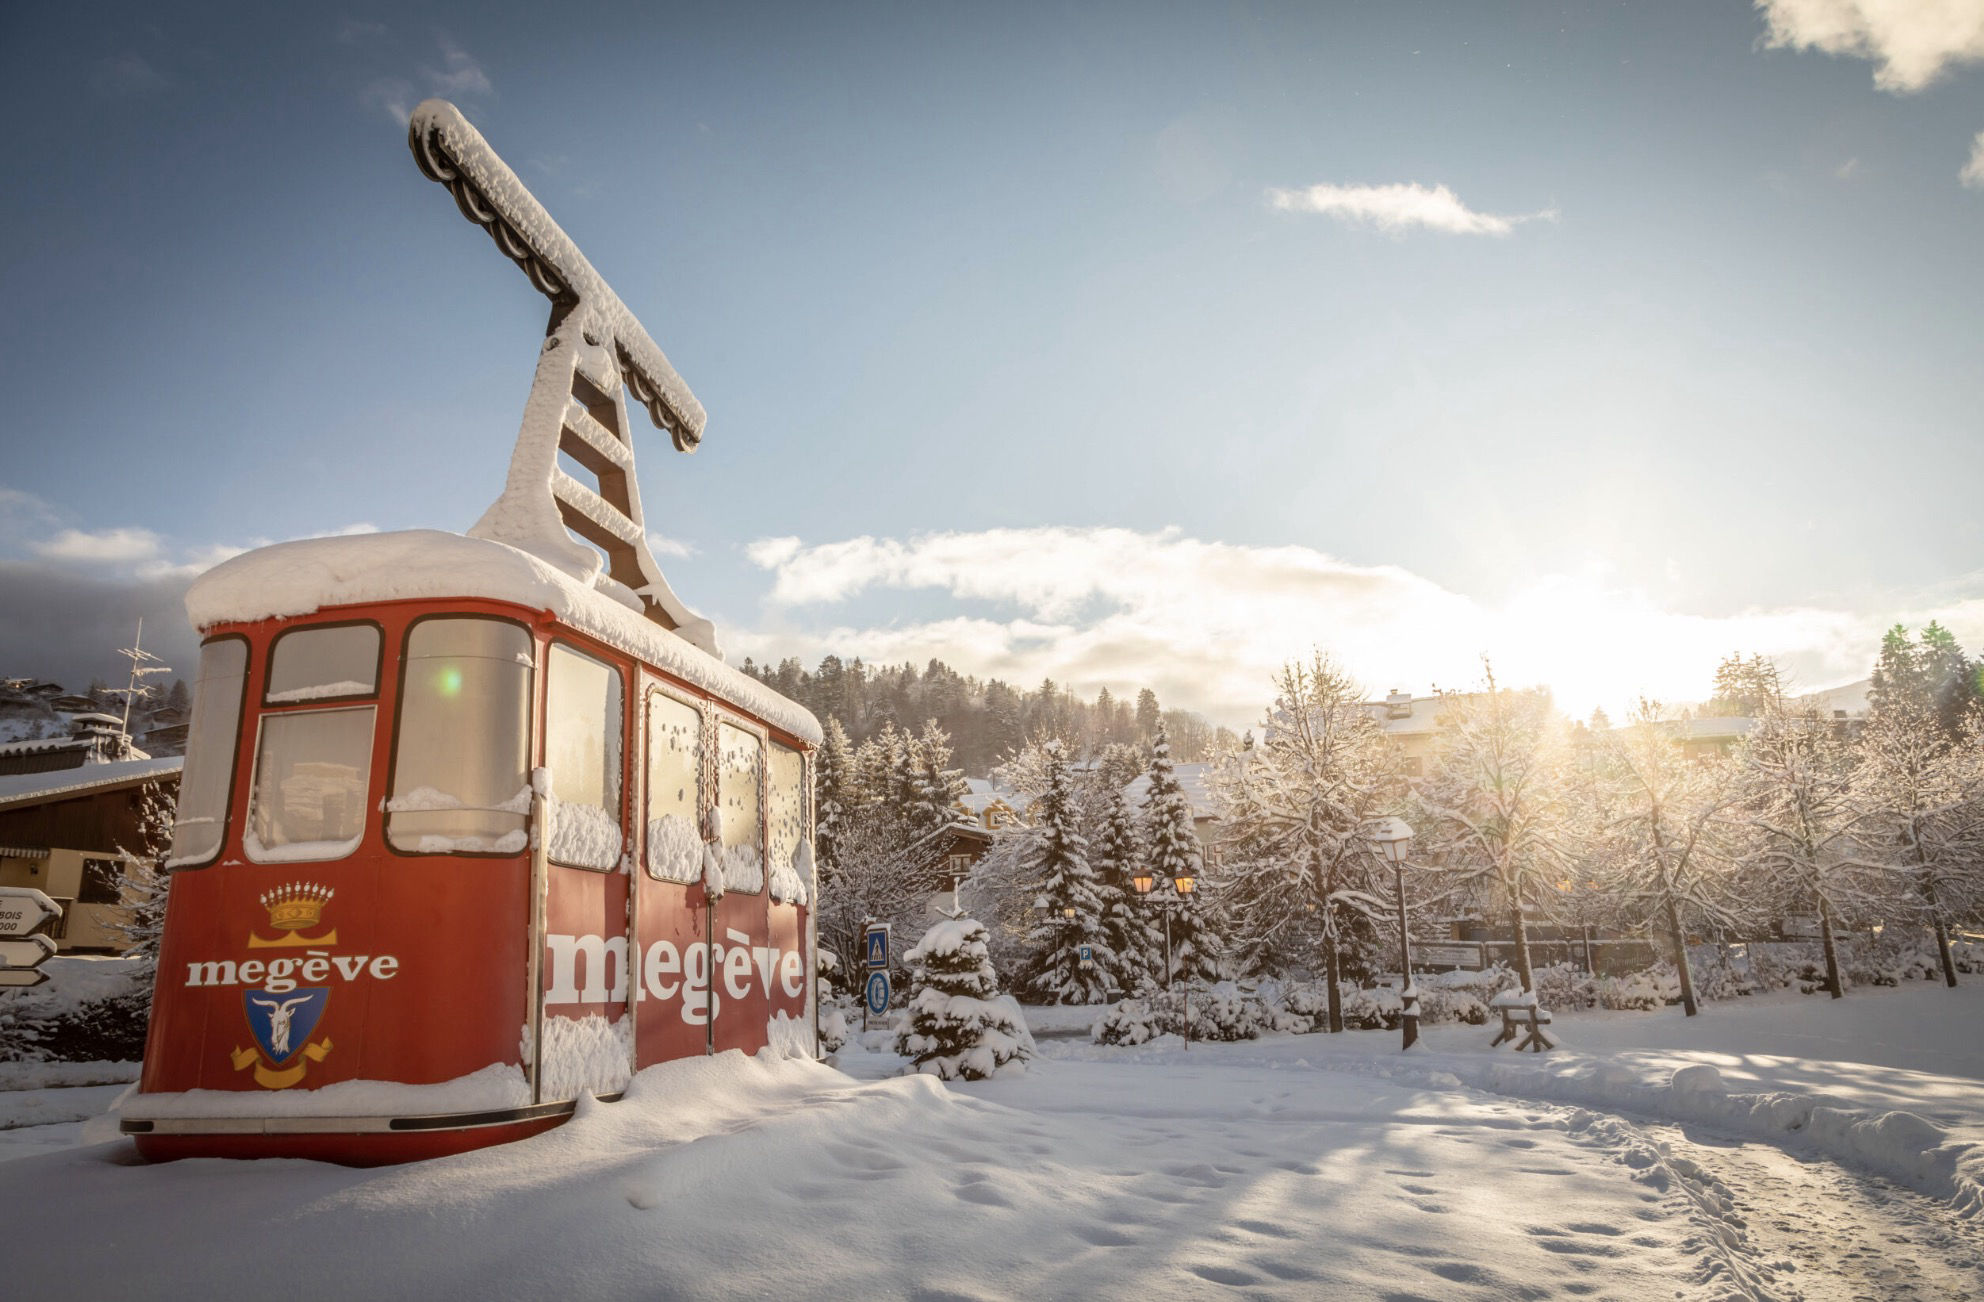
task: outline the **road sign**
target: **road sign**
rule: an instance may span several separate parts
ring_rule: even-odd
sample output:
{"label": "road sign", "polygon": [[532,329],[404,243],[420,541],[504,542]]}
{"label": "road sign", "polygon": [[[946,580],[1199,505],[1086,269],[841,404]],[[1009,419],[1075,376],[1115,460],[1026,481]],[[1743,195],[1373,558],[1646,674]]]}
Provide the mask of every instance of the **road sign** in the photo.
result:
{"label": "road sign", "polygon": [[60,915],[61,909],[50,897],[36,889],[23,887],[0,887],[0,937],[16,937],[25,936],[35,931],[47,920]]}
{"label": "road sign", "polygon": [[1092,945],[1083,944],[1078,947],[1079,966],[1085,970],[1094,966]]}
{"label": "road sign", "polygon": [[864,991],[864,1029],[876,1029],[886,1015],[891,996],[891,983],[886,970],[877,970],[868,975]]}
{"label": "road sign", "polygon": [[58,951],[56,942],[45,935],[34,935],[23,938],[0,940],[0,969],[13,968],[35,968]]}
{"label": "road sign", "polygon": [[866,966],[870,969],[886,969],[889,965],[890,933],[890,925],[886,923],[871,923],[866,930],[864,950]]}
{"label": "road sign", "polygon": [[0,988],[26,988],[36,986],[48,980],[48,974],[35,968],[0,968]]}

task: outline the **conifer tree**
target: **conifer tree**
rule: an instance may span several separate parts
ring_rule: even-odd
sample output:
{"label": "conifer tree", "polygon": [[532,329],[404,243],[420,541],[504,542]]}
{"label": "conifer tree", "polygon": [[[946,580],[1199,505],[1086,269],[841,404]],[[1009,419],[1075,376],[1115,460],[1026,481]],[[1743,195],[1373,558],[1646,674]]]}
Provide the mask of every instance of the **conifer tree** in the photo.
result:
{"label": "conifer tree", "polygon": [[1170,963],[1166,981],[1180,977],[1218,980],[1217,960],[1222,948],[1199,891],[1177,896],[1175,882],[1179,877],[1202,878],[1203,854],[1194,826],[1192,810],[1173,767],[1166,727],[1160,715],[1153,730],[1149,785],[1142,810],[1145,863],[1156,879],[1152,896],[1169,900],[1173,912],[1170,921]]}
{"label": "conifer tree", "polygon": [[1035,1047],[1021,1012],[1010,997],[999,996],[996,974],[988,956],[986,928],[974,918],[965,917],[936,923],[903,958],[912,973],[907,1022],[896,1038],[896,1052],[910,1058],[913,1070],[946,1079],[982,1080],[1009,1066],[1023,1070]]}
{"label": "conifer tree", "polygon": [[815,784],[817,811],[815,834],[815,853],[821,889],[829,889],[839,873],[840,841],[856,803],[850,790],[854,777],[853,753],[845,729],[837,718],[829,715],[823,728],[823,740],[815,762]]}
{"label": "conifer tree", "polygon": [[1105,937],[1115,960],[1114,978],[1124,993],[1133,993],[1156,979],[1162,966],[1163,939],[1155,919],[1136,891],[1131,878],[1144,861],[1134,814],[1124,784],[1111,781],[1100,795],[1101,810],[1094,857]]}
{"label": "conifer tree", "polygon": [[[1031,810],[1036,820],[1033,841],[1021,863],[1047,904],[1044,915],[1036,921],[1029,935],[1030,956],[1026,984],[1033,996],[1049,1002],[1071,1004],[1100,1002],[1107,997],[1107,976],[1118,964],[1104,929],[1102,901],[1089,860],[1089,846],[1080,829],[1076,793],[1063,746],[1057,739],[1043,745],[1045,789]],[[1080,948],[1090,948],[1092,966],[1082,967]]]}
{"label": "conifer tree", "polygon": [[134,981],[148,1005],[156,971],[171,878],[162,868],[170,847],[174,809],[157,782],[147,783],[140,789],[137,844],[120,848],[127,861],[121,900],[126,912],[114,928],[127,945],[126,955],[138,960],[133,970]]}
{"label": "conifer tree", "polygon": [[908,748],[909,766],[906,814],[911,837],[926,836],[956,821],[958,802],[969,792],[961,771],[949,767],[952,755],[949,736],[934,719],[927,722],[923,731]]}

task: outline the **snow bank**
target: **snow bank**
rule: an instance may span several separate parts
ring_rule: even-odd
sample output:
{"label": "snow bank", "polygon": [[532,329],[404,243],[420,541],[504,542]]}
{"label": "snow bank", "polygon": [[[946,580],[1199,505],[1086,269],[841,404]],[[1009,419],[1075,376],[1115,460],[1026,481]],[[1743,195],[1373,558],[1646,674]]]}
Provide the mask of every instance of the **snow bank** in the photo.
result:
{"label": "snow bank", "polygon": [[187,592],[187,613],[195,627],[204,630],[216,624],[296,616],[340,606],[381,601],[478,597],[545,612],[690,684],[733,701],[746,712],[812,746],[821,742],[821,728],[810,712],[534,555],[503,543],[434,530],[411,530],[280,543],[234,557],[201,575]]}
{"label": "snow bank", "polygon": [[531,1093],[519,1066],[493,1064],[448,1082],[420,1085],[384,1081],[358,1080],[340,1082],[313,1089],[291,1089],[278,1091],[214,1090],[129,1094],[115,1110],[122,1118],[137,1120],[196,1119],[232,1117],[332,1117],[433,1115],[504,1109],[529,1105]]}
{"label": "snow bank", "polygon": [[141,1064],[137,1062],[19,1062],[0,1064],[0,1092],[5,1092],[129,1083],[138,1080]]}

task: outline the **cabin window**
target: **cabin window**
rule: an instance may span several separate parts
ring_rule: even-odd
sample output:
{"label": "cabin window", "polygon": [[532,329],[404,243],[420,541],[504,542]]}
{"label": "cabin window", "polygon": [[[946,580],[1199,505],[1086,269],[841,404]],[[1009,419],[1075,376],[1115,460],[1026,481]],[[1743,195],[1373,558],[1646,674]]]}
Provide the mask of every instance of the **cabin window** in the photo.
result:
{"label": "cabin window", "polygon": [[646,799],[646,867],[652,878],[687,883],[700,878],[703,842],[698,827],[701,762],[701,714],[695,707],[656,691],[648,696]]}
{"label": "cabin window", "polygon": [[622,690],[619,672],[610,665],[562,645],[552,645],[547,662],[546,762],[552,778],[549,857],[560,864],[603,870],[618,867],[622,853],[620,786],[621,782]]}
{"label": "cabin window", "polygon": [[775,742],[769,747],[767,822],[770,865],[775,897],[804,902],[803,881],[796,872],[798,851],[805,838],[805,765],[802,753]]}
{"label": "cabin window", "polygon": [[385,834],[392,849],[412,853],[518,854],[526,848],[531,795],[528,776],[529,719],[534,660],[532,638],[523,626],[492,618],[422,618],[407,633],[391,794],[386,806]]}
{"label": "cabin window", "polygon": [[273,705],[373,696],[377,692],[381,650],[381,632],[375,624],[347,624],[294,629],[278,636],[273,646],[263,703]]}
{"label": "cabin window", "polygon": [[190,867],[211,862],[221,849],[237,754],[245,691],[248,645],[245,639],[233,636],[208,641],[202,648],[188,736],[187,757],[182,777],[168,868]]}
{"label": "cabin window", "polygon": [[724,883],[727,889],[756,894],[763,890],[764,878],[760,776],[762,744],[758,736],[734,724],[725,722],[720,725],[718,802],[721,810]]}
{"label": "cabin window", "polygon": [[264,714],[262,719],[244,848],[250,861],[265,863],[328,860],[346,857],[357,848],[364,828],[376,706]]}

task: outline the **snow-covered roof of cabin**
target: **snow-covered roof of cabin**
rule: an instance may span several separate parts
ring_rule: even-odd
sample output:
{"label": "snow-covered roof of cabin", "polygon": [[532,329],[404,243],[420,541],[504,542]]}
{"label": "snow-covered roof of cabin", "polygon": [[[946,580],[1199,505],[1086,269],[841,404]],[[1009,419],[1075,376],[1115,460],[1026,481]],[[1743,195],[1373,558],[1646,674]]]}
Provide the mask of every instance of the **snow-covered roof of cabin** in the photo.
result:
{"label": "snow-covered roof of cabin", "polygon": [[0,809],[76,795],[98,788],[150,780],[179,773],[185,762],[183,755],[157,758],[117,761],[38,773],[0,777]]}
{"label": "snow-covered roof of cabin", "polygon": [[1017,813],[1023,813],[1031,802],[1029,797],[1011,788],[984,778],[965,778],[967,792],[957,802],[973,813],[980,815],[994,803],[1002,803]]}
{"label": "snow-covered roof of cabin", "polygon": [[279,543],[231,558],[196,579],[185,598],[190,621],[201,631],[218,624],[298,616],[333,607],[392,600],[482,598],[547,612],[564,623],[735,704],[739,708],[811,746],[820,744],[821,727],[809,711],[697,648],[604,591],[583,584],[533,554],[504,543],[434,530],[410,530]]}
{"label": "snow-covered roof of cabin", "polygon": [[[1218,817],[1218,808],[1210,787],[1210,779],[1214,766],[1208,763],[1196,762],[1174,764],[1174,773],[1196,820]],[[1125,787],[1125,792],[1133,807],[1140,806],[1149,791],[1151,776],[1147,773],[1135,779]]]}

